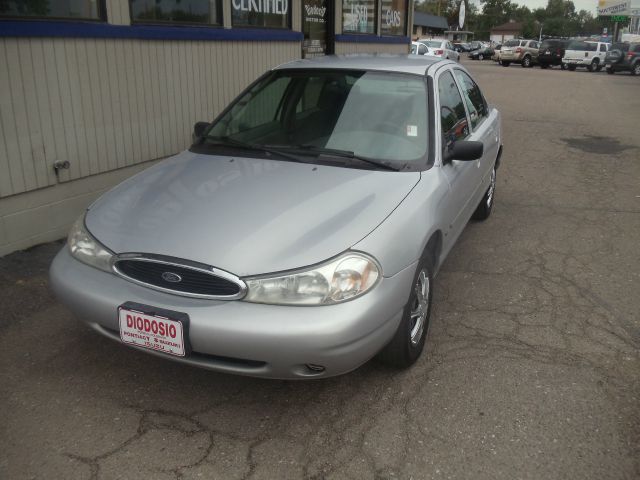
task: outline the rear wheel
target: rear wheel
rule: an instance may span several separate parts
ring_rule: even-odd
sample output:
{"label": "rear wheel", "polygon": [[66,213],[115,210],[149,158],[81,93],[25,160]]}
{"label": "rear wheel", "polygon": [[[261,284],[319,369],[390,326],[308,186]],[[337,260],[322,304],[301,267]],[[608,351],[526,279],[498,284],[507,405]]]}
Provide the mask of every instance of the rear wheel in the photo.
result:
{"label": "rear wheel", "polygon": [[561,69],[563,70],[567,70],[568,66],[566,63],[561,63]]}
{"label": "rear wheel", "polygon": [[401,368],[406,368],[412,365],[419,357],[424,347],[428,331],[431,310],[433,285],[432,268],[427,257],[421,259],[417,267],[408,301],[405,306],[403,316],[399,326],[393,338],[377,356],[382,362],[391,366]]}
{"label": "rear wheel", "polygon": [[479,54],[478,56],[478,60],[483,60],[484,58],[483,54]]}

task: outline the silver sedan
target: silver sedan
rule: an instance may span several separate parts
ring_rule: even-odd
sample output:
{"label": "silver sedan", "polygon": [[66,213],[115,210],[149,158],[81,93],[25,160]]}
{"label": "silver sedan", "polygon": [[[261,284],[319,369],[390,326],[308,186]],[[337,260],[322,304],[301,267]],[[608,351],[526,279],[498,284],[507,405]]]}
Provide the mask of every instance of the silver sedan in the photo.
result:
{"label": "silver sedan", "polygon": [[96,201],[77,221],[50,269],[51,283],[58,297],[80,318],[102,334],[129,347],[185,363],[224,372],[272,378],[316,378],[344,374],[376,356],[399,369],[412,365],[422,353],[428,331],[435,274],[471,217],[485,220],[491,213],[501,149],[500,116],[465,69],[454,62],[414,56],[351,56],[295,61],[265,73],[211,123],[196,123],[192,147],[125,181]]}

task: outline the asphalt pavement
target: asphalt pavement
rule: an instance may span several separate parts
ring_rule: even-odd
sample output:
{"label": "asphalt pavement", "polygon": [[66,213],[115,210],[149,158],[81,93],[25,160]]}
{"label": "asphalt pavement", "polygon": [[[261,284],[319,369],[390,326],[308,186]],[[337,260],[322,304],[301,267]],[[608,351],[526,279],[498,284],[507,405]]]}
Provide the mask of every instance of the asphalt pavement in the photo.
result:
{"label": "asphalt pavement", "polygon": [[129,349],[94,333],[53,298],[47,286],[47,266],[62,243],[47,244],[0,259],[0,478],[94,479],[351,479],[640,479],[640,115],[640,79],[628,75],[533,69],[464,60],[488,98],[503,114],[504,157],[498,176],[495,208],[489,221],[470,223],[437,277],[433,311],[426,352],[412,369],[397,372],[372,361],[349,375],[320,381],[281,382],[230,376],[184,366]]}

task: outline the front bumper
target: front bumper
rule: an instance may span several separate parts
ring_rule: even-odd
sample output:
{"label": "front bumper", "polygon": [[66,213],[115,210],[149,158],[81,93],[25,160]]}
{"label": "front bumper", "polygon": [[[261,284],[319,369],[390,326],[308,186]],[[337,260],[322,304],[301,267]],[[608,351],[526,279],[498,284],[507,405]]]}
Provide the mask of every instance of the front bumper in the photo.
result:
{"label": "front bumper", "polygon": [[[77,316],[103,335],[122,343],[119,336],[118,307],[128,301],[185,313],[189,316],[189,339],[193,352],[185,357],[176,357],[144,349],[139,350],[169,359],[222,372],[260,377],[287,379],[334,376],[346,373],[365,363],[385,346],[397,330],[410,290],[415,268],[415,263],[393,277],[383,278],[375,288],[358,299],[337,305],[314,307],[300,307],[265,305],[236,301],[218,301],[193,299],[156,291],[129,282],[115,275],[95,269],[74,259],[65,246],[55,258],[50,270],[50,282],[58,298]],[[322,372],[307,368],[309,364],[325,367]]]}

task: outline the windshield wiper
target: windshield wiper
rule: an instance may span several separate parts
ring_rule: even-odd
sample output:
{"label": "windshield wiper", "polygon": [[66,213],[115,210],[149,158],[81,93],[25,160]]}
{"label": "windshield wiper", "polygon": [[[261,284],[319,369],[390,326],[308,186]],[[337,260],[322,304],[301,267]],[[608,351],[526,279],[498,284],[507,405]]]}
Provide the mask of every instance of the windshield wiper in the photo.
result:
{"label": "windshield wiper", "polygon": [[227,136],[209,136],[204,138],[205,142],[210,141],[214,142],[217,144],[237,147],[243,149],[254,151],[267,153],[273,155],[296,162],[303,163],[309,163],[293,155],[288,154],[272,148],[266,145],[252,144],[237,140]]}
{"label": "windshield wiper", "polygon": [[369,157],[358,156],[352,151],[320,147],[310,144],[295,144],[293,145],[261,145],[261,146],[278,151],[284,150],[289,151],[294,151],[298,153],[312,155],[325,155],[346,158],[369,164],[386,170],[399,171],[400,169],[385,163],[379,160],[368,158]]}

